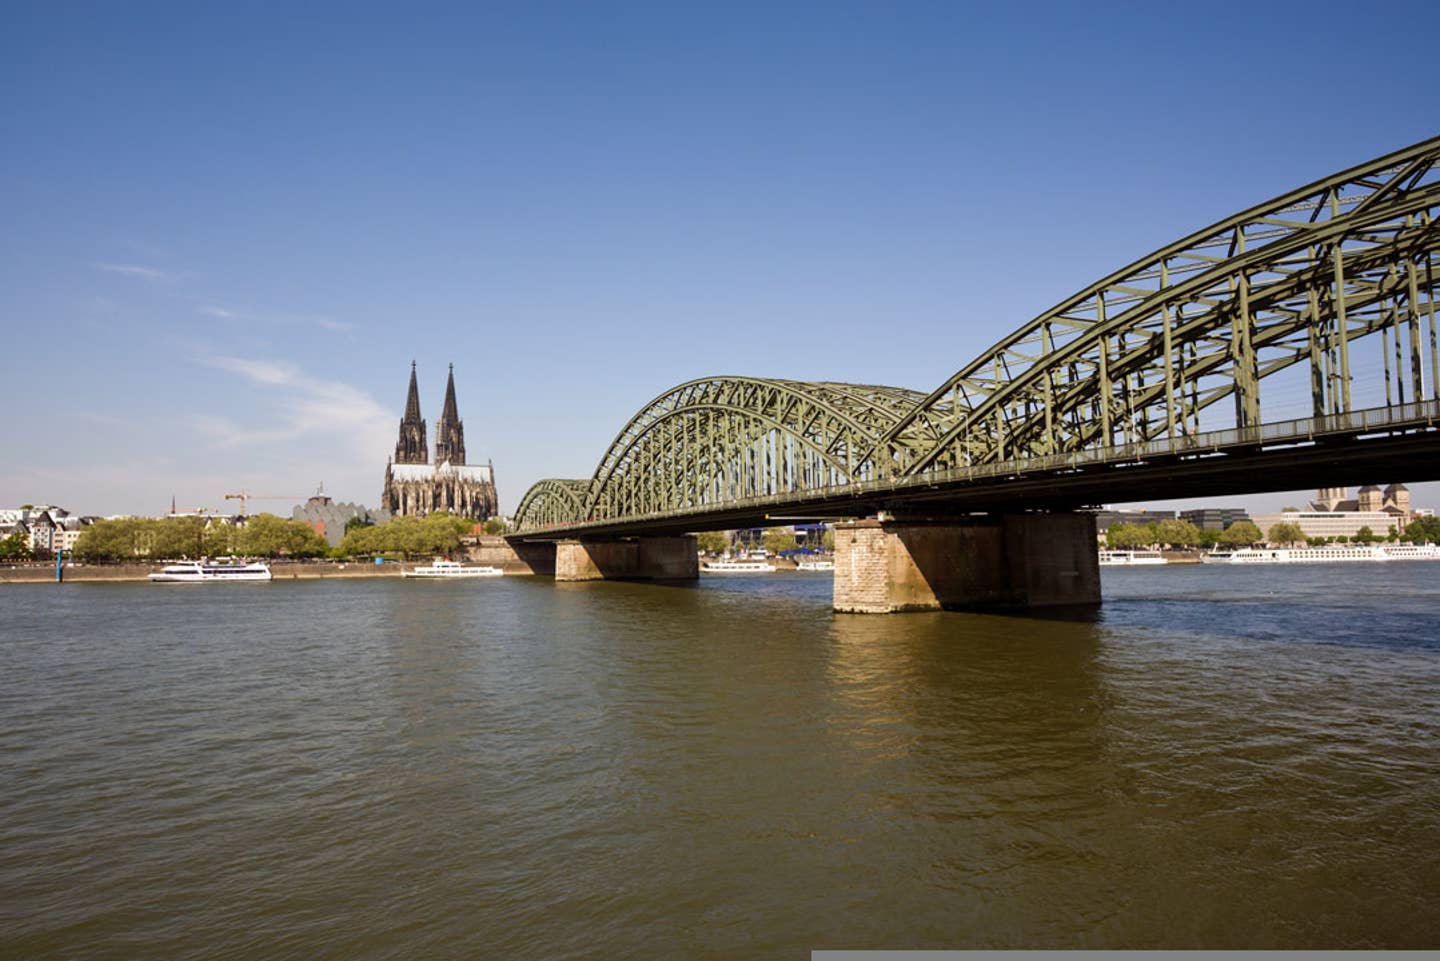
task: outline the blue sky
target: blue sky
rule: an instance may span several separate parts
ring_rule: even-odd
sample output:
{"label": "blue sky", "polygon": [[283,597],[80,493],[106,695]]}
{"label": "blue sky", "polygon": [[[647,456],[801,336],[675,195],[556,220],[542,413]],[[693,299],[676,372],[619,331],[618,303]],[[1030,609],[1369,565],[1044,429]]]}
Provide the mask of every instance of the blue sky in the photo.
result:
{"label": "blue sky", "polygon": [[[0,42],[0,322],[6,346],[7,415],[0,426],[0,506],[47,501],[89,513],[156,512],[170,505],[220,507],[231,490],[305,496],[322,480],[331,496],[376,505],[413,358],[419,363],[423,413],[434,424],[452,361],[471,461],[493,458],[505,511],[540,477],[586,477],[625,420],[672,384],[714,373],[885,383],[929,390],[1014,327],[1113,269],[1173,239],[1299,184],[1436,134],[1440,101],[1425,41],[1440,25],[1440,7],[1402,1],[1367,19],[1354,5],[1276,4],[407,4],[6,4]],[[1231,499],[1263,508],[1297,500],[1280,494]],[[1417,504],[1440,507],[1440,486],[1417,485]]]}

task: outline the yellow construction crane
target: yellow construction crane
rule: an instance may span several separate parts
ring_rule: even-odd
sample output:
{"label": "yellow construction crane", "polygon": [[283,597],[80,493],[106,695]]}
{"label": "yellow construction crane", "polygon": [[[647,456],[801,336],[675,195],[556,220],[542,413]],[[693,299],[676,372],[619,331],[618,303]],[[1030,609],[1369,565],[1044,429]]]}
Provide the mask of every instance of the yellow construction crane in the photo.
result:
{"label": "yellow construction crane", "polygon": [[241,516],[248,516],[247,508],[248,500],[304,500],[304,495],[272,495],[256,494],[245,490],[224,495],[226,500],[237,499],[241,501]]}

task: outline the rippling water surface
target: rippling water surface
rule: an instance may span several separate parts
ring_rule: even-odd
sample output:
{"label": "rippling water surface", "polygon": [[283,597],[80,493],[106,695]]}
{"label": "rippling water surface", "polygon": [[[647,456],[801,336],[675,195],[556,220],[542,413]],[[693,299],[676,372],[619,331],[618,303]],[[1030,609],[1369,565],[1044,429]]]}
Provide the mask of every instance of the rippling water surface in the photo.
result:
{"label": "rippling water surface", "polygon": [[711,578],[688,588],[514,578],[470,584],[363,581],[217,585],[16,585],[0,588],[0,956],[20,958],[805,958],[813,947],[1436,947],[1440,931],[1440,564],[1394,564],[1254,570],[1184,567],[1105,571],[1106,607],[1094,622],[970,615],[834,616],[823,575]]}

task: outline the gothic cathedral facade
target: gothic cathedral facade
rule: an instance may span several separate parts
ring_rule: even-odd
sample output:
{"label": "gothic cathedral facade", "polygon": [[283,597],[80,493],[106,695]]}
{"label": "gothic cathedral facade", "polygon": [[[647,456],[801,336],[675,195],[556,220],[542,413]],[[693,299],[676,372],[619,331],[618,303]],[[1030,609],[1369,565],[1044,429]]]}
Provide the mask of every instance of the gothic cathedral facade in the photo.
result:
{"label": "gothic cathedral facade", "polygon": [[441,416],[437,422],[434,464],[429,463],[426,435],[426,422],[421,418],[416,369],[413,361],[405,412],[400,424],[398,441],[393,456],[387,464],[382,506],[396,516],[420,516],[439,511],[483,521],[497,513],[498,507],[492,464],[466,465],[463,424],[458,415],[452,364]]}

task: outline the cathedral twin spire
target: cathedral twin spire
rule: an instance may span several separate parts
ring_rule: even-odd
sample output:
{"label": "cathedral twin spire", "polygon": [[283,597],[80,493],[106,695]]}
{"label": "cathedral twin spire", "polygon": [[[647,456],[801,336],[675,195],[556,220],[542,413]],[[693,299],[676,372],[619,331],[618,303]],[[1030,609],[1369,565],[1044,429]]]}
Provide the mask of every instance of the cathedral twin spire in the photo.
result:
{"label": "cathedral twin spire", "polygon": [[457,466],[465,464],[465,453],[463,433],[463,424],[458,415],[453,376],[453,364],[450,364],[446,393],[441,415],[437,423],[435,457],[437,464],[447,462]]}
{"label": "cathedral twin spire", "polygon": [[399,438],[395,451],[394,462],[398,464],[428,464],[428,456],[426,436],[426,423],[421,417],[415,361],[412,361],[412,370],[410,378],[405,414],[400,423]]}
{"label": "cathedral twin spire", "polygon": [[[426,422],[421,418],[416,366],[413,360],[405,413],[400,423],[399,438],[395,451],[394,462],[398,464],[428,464],[426,433]],[[466,464],[463,434],[463,423],[459,418],[453,379],[453,364],[451,364],[441,416],[436,425],[436,464],[448,462],[457,466]]]}

